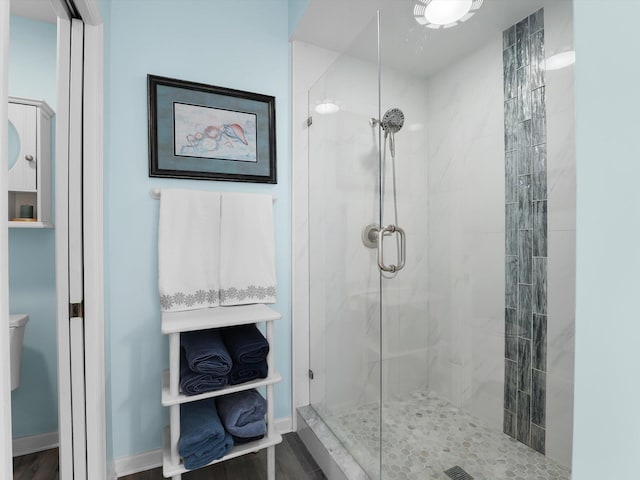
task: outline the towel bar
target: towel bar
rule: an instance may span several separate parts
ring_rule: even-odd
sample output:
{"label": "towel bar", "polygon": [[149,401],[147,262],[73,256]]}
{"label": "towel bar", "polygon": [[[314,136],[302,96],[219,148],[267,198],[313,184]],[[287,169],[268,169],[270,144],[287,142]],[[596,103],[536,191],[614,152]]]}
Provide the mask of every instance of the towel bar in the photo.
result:
{"label": "towel bar", "polygon": [[[156,199],[160,199],[161,197],[161,189],[157,188],[153,188],[151,189],[150,190],[150,194],[151,198]],[[273,197],[273,198],[274,203],[277,199],[277,197],[275,195],[271,197]]]}

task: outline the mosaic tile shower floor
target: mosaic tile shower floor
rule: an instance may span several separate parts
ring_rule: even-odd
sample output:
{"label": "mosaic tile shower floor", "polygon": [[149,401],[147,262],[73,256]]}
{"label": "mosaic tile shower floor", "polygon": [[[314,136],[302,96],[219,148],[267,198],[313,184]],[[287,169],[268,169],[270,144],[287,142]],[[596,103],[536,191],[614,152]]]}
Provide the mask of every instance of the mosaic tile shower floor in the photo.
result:
{"label": "mosaic tile shower floor", "polygon": [[[485,427],[474,417],[429,392],[417,392],[407,396],[384,402],[383,457],[382,480],[450,480],[443,471],[455,466],[460,466],[476,480],[569,480],[571,476],[569,470],[500,432],[493,431]],[[368,407],[361,407],[332,416],[323,415],[324,420],[364,469],[373,478],[378,479],[379,408],[373,405]]]}

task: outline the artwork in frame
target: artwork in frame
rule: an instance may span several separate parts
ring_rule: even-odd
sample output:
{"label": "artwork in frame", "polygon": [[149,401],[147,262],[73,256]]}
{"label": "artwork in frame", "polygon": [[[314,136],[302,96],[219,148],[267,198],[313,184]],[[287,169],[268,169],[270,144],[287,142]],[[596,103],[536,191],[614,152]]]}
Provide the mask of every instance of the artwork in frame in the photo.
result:
{"label": "artwork in frame", "polygon": [[275,97],[266,95],[157,76],[148,74],[149,154],[149,176],[265,183],[277,184],[276,169],[275,124]]}

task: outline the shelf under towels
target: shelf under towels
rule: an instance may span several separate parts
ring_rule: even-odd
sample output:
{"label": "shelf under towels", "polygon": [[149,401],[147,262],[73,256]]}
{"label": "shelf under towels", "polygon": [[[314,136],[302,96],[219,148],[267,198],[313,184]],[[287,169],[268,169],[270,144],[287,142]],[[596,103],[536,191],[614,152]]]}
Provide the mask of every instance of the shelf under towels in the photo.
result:
{"label": "shelf under towels", "polygon": [[239,325],[266,321],[277,320],[281,318],[281,314],[264,304],[250,304],[252,305],[229,306],[225,306],[176,312],[162,312],[162,334],[169,334]]}
{"label": "shelf under towels", "polygon": [[[282,442],[282,436],[276,433],[260,440],[244,444],[234,446],[227,455],[208,464],[210,465],[241,456],[245,454],[257,452],[265,448],[277,445]],[[170,438],[169,427],[164,428],[163,443],[163,475],[166,477],[171,477],[191,471],[186,469],[181,461],[174,463],[171,460]]]}
{"label": "shelf under towels", "polygon": [[222,389],[195,395],[188,395],[180,394],[176,396],[170,394],[169,387],[169,369],[163,370],[162,403],[163,406],[168,406],[196,401],[238,392],[273,384],[279,382],[283,379],[280,374],[276,372],[272,373],[268,377],[247,382],[240,384],[228,386]]}

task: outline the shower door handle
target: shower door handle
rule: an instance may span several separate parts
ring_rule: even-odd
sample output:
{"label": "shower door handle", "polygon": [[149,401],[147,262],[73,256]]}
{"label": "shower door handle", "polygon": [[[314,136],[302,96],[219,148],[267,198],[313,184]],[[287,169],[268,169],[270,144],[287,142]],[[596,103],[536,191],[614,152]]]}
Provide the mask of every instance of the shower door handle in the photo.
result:
{"label": "shower door handle", "polygon": [[[378,232],[377,246],[378,254],[378,266],[381,271],[393,273],[400,271],[405,266],[406,254],[405,255],[406,245],[405,233],[403,229],[394,225],[387,225],[387,226],[380,228]],[[384,237],[396,233],[399,237],[400,245],[398,263],[397,265],[387,265],[384,263],[383,244]]]}

